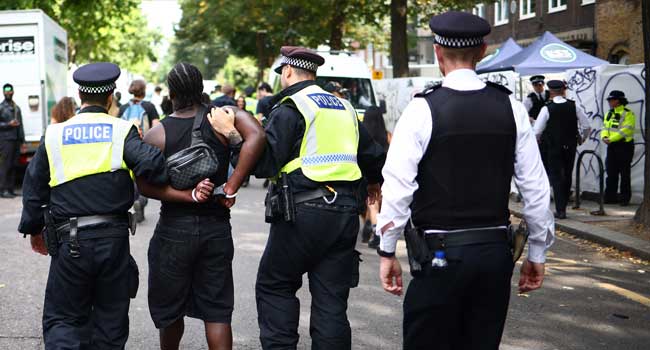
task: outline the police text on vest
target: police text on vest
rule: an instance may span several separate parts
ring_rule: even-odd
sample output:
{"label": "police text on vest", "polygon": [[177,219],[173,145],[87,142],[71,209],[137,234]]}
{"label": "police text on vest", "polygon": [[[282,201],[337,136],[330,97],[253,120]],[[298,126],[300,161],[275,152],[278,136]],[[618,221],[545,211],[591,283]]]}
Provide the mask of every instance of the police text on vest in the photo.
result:
{"label": "police text on vest", "polygon": [[95,143],[112,142],[113,127],[111,124],[101,123],[97,123],[95,124],[85,124],[69,125],[63,128],[62,145]]}

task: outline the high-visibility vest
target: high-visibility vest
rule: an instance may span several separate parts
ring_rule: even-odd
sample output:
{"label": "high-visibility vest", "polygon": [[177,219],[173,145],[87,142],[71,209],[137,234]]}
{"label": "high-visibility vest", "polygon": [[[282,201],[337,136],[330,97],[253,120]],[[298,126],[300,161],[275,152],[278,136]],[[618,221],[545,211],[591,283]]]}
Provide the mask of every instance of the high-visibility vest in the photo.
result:
{"label": "high-visibility vest", "polygon": [[256,112],[258,101],[257,99],[251,97],[247,97],[245,98],[246,106],[246,110],[252,114],[254,117],[256,114]]}
{"label": "high-visibility vest", "polygon": [[289,162],[280,171],[290,173],[300,168],[306,177],[317,182],[342,181],[354,181],[361,178],[361,171],[357,163],[357,154],[359,139],[359,128],[356,112],[350,103],[327,92],[316,85],[311,85],[292,95],[284,98],[281,103],[291,101],[295,104],[305,121],[305,130],[301,145],[299,157]]}
{"label": "high-visibility vest", "polygon": [[633,112],[623,105],[620,105],[615,108],[610,110],[604,119],[603,128],[601,131],[601,138],[608,138],[610,142],[618,142],[622,140],[629,142],[633,141],[636,122],[636,118]]}
{"label": "high-visibility vest", "polygon": [[51,125],[47,128],[45,136],[45,145],[48,158],[50,173],[50,180],[49,184],[52,188],[62,184],[85,176],[120,170],[129,170],[123,159],[124,147],[126,138],[133,125],[132,123],[103,113],[82,113],[65,122]]}

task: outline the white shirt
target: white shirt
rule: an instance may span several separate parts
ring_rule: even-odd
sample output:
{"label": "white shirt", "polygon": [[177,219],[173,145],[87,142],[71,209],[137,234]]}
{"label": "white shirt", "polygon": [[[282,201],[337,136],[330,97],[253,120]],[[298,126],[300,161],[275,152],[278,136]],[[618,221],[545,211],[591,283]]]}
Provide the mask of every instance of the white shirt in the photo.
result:
{"label": "white shirt", "polygon": [[[527,111],[530,111],[533,106],[533,102],[531,98],[529,97],[527,97],[524,101],[523,103]],[[537,95],[538,99],[544,101],[544,97],[546,93],[546,91],[541,92],[543,93],[532,92]]]}
{"label": "white shirt", "polygon": [[[540,112],[533,128],[536,136],[540,137],[543,132],[544,131],[550,116],[547,106],[543,106]],[[582,108],[576,108],[576,116],[578,120],[579,128],[583,139],[587,137],[591,129],[589,121],[587,117],[583,112]],[[567,101],[564,97],[560,96],[553,97],[553,102],[559,104],[566,103]]]}
{"label": "white shirt", "polygon": [[[432,131],[432,119],[429,107],[424,98],[415,98],[408,104],[395,128],[383,171],[384,183],[382,187],[382,208],[378,217],[377,234],[381,236],[380,249],[386,252],[394,252],[398,239],[411,215],[410,206],[413,199],[413,194],[418,188],[418,184],[415,180],[418,170],[418,165],[428,146]],[[554,240],[554,220],[550,207],[550,187],[540,156],[536,139],[531,127],[525,107],[511,96],[510,100],[513,108],[517,131],[515,168],[514,179],[522,195],[524,202],[523,213],[530,231],[528,259],[532,262],[545,263],[545,253]],[[480,90],[486,87],[473,70],[461,69],[450,72],[443,80],[443,86],[458,91]],[[381,229],[392,222],[394,226],[382,234]]]}

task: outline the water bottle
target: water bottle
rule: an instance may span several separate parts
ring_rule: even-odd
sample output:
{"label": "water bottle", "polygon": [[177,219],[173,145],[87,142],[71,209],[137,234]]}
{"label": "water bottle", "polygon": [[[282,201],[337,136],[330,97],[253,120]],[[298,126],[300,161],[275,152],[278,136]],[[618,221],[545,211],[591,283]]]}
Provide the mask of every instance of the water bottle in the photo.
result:
{"label": "water bottle", "polygon": [[446,259],[445,252],[442,250],[438,250],[436,251],[435,252],[434,258],[432,261],[432,267],[435,268],[442,269],[440,268],[445,268],[448,264]]}

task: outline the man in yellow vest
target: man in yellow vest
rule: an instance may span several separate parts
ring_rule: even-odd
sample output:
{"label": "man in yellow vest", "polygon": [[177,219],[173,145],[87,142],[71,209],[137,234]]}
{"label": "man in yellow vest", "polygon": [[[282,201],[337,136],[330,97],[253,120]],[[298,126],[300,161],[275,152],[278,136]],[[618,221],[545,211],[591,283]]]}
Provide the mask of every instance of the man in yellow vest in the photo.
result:
{"label": "man in yellow vest", "polygon": [[193,191],[177,191],[166,185],[168,180],[164,157],[158,149],[143,143],[133,123],[107,115],[107,109],[112,103],[112,94],[121,71],[115,64],[103,62],[85,65],[74,72],[73,79],[79,86],[79,96],[82,104],[79,114],[65,122],[48,126],[44,140],[27,168],[23,185],[23,210],[18,231],[30,237],[32,248],[35,252],[52,257],[45,295],[43,314],[43,330],[45,349],[123,349],[128,337],[128,311],[130,302],[137,290],[138,273],[137,266],[129,253],[129,229],[134,235],[135,227],[128,211],[134,201],[133,177],[156,186],[151,193],[169,200],[190,202],[209,200],[213,185],[208,182],[200,182]]}
{"label": "man in yellow vest", "polygon": [[[607,98],[611,109],[605,117],[603,129],[601,131],[601,138],[607,145],[606,169],[607,173],[605,196],[605,203],[618,203],[623,206],[628,206],[631,198],[631,165],[634,154],[634,134],[636,123],[636,118],[633,112],[627,107],[628,102],[623,91],[612,90]],[[620,195],[618,194],[619,182],[620,175]]]}
{"label": "man in yellow vest", "polygon": [[[282,63],[275,71],[281,75],[282,91],[272,98],[271,105],[275,105],[266,128],[267,147],[255,170],[256,177],[276,178],[276,185],[270,186],[266,201],[266,218],[271,224],[270,235],[259,267],[256,286],[256,297],[262,349],[295,349],[298,343],[299,305],[296,293],[301,286],[304,273],[308,274],[312,303],[310,325],[313,349],[351,349],[351,331],[346,312],[349,289],[358,283],[358,254],[354,249],[359,228],[357,208],[357,188],[362,175],[368,179],[371,201],[378,199],[384,153],[358,122],[356,112],[349,102],[338,98],[320,88],[315,81],[317,68],[325,62],[323,58],[312,50],[296,47],[282,47]],[[232,117],[215,108],[212,120],[216,130],[225,135],[233,132]]]}

